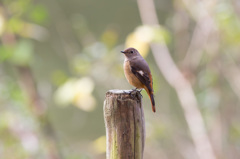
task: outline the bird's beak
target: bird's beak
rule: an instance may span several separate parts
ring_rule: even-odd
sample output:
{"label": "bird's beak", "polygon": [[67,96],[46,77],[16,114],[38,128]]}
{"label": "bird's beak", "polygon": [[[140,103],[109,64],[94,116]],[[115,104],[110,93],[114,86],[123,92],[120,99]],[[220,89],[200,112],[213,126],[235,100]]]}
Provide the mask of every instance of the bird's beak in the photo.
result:
{"label": "bird's beak", "polygon": [[121,53],[126,53],[123,51],[121,51]]}

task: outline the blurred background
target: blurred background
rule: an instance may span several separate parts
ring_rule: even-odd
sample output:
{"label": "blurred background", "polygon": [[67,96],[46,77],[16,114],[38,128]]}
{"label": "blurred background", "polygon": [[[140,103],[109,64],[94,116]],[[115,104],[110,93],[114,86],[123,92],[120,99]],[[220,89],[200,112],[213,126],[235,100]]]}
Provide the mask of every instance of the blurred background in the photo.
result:
{"label": "blurred background", "polygon": [[[130,46],[138,49],[149,63],[153,76],[157,112],[153,114],[146,91],[142,91],[146,125],[146,137],[144,159],[240,159],[240,67],[240,1],[236,0],[189,1],[185,0],[154,0],[154,10],[144,10],[143,0],[127,0],[119,1],[103,0],[99,1],[89,0],[44,0],[40,1],[28,0],[0,0],[0,159],[105,159],[105,129],[103,115],[103,104],[106,92],[111,89],[132,89],[125,79],[122,66],[124,58],[120,51]],[[154,11],[159,24],[153,25],[144,25],[144,13],[150,13]],[[152,44],[162,46],[165,50],[152,52]],[[158,59],[157,54],[166,54],[169,59]],[[170,58],[170,63],[176,67],[173,71],[167,64]],[[209,151],[208,157],[200,156]],[[181,76],[173,76],[179,72]],[[194,102],[189,106],[189,100]]]}

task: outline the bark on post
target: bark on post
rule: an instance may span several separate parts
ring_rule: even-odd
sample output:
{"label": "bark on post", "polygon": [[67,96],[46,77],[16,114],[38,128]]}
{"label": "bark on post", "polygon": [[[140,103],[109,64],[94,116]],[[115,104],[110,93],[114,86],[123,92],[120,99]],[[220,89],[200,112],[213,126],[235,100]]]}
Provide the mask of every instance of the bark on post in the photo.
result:
{"label": "bark on post", "polygon": [[142,159],[143,155],[145,136],[145,126],[144,115],[142,107],[142,99],[141,95],[138,91],[130,96],[130,90],[111,90],[106,93],[106,98],[104,104],[104,117],[106,130],[107,144],[106,153],[107,159]]}

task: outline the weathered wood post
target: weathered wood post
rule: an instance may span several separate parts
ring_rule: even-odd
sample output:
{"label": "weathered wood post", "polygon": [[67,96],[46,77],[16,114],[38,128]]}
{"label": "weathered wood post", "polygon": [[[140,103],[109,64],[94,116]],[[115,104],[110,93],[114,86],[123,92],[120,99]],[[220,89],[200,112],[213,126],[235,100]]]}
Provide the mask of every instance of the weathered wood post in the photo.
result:
{"label": "weathered wood post", "polygon": [[107,143],[106,154],[106,159],[143,159],[143,154],[145,138],[145,126],[144,115],[142,105],[142,98],[140,92],[136,92],[130,95],[130,90],[111,90],[106,93],[106,98],[104,104],[104,116],[105,122]]}

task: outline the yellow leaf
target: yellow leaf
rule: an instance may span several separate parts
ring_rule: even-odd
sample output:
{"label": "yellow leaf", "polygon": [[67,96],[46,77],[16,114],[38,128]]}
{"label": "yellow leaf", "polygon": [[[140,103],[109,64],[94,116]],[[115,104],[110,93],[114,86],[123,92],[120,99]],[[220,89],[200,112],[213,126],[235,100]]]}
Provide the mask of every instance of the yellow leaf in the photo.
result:
{"label": "yellow leaf", "polygon": [[1,12],[0,13],[0,34],[1,36],[4,30],[5,19],[4,18]]}
{"label": "yellow leaf", "polygon": [[133,34],[130,34],[127,38],[125,46],[126,44],[126,48],[132,47],[138,50],[140,54],[144,57],[146,57],[149,51],[149,44],[147,42],[140,40],[142,39],[137,38],[136,34],[135,33],[131,33]]}
{"label": "yellow leaf", "polygon": [[58,89],[55,94],[55,100],[58,105],[62,105],[65,106],[71,104],[72,104],[85,111],[91,111],[95,108],[96,102],[94,97],[92,94],[92,92],[94,88],[94,83],[91,78],[87,77],[84,77],[80,79],[70,79],[66,82],[60,87]]}
{"label": "yellow leaf", "polygon": [[99,153],[103,153],[106,152],[106,136],[102,136],[98,138],[93,142],[93,146],[95,150]]}

